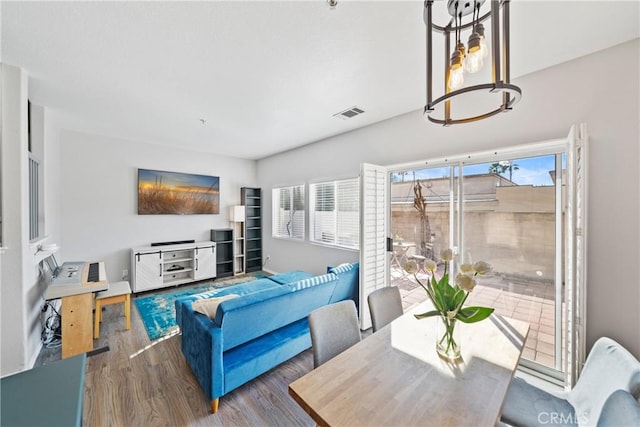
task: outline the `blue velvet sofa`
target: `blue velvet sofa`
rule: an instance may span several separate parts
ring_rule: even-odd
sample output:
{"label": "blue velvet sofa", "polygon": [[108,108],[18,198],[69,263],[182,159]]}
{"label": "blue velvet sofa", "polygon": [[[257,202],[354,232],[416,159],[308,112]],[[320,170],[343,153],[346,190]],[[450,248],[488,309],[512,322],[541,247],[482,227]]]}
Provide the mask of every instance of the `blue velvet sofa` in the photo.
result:
{"label": "blue velvet sofa", "polygon": [[[329,267],[326,274],[315,276],[302,272],[291,272],[183,298],[176,300],[176,318],[181,330],[181,351],[211,403],[212,413],[217,412],[219,398],[224,395],[309,348],[311,344],[307,315],[316,308],[345,299],[352,299],[358,305],[359,265],[355,263]],[[234,293],[237,297],[222,301],[218,306],[213,319],[194,310],[192,304],[195,300],[218,297]]]}

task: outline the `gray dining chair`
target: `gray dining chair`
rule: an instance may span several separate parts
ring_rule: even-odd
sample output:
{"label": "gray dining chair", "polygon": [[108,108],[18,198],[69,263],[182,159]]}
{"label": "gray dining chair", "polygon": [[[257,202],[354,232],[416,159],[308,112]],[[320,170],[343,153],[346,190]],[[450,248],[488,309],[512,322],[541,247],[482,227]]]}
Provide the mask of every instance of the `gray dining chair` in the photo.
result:
{"label": "gray dining chair", "polygon": [[616,390],[606,401],[604,405],[597,424],[598,427],[640,426],[640,405],[636,399],[631,394],[624,390]]}
{"label": "gray dining chair", "polygon": [[[595,425],[603,415],[604,419],[601,425],[607,425],[607,420],[614,419],[608,410],[603,410],[606,401],[619,389],[631,394],[635,400],[640,396],[640,362],[626,349],[610,338],[604,337],[597,340],[588,356],[578,380],[573,388],[568,392],[549,393],[528,383],[520,378],[514,378],[508,391],[501,418],[503,424],[511,426],[530,426],[548,424],[552,416],[557,420],[562,420],[562,425]],[[618,402],[610,402],[611,407]]]}
{"label": "gray dining chair", "polygon": [[351,300],[346,300],[321,307],[311,312],[308,316],[308,320],[312,344],[314,368],[316,368],[361,340],[361,336],[358,321],[355,303]]}
{"label": "gray dining chair", "polygon": [[372,322],[372,330],[374,333],[394,320],[403,314],[403,309],[400,291],[397,286],[389,286],[377,290],[368,295],[367,299]]}

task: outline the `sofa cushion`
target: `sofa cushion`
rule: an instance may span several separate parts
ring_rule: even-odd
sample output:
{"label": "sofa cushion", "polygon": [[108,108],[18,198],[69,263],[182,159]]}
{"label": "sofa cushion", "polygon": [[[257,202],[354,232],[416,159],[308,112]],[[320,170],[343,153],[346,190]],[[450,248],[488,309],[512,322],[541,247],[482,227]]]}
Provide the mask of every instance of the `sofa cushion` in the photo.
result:
{"label": "sofa cushion", "polygon": [[279,328],[295,320],[292,316],[292,311],[289,307],[293,304],[288,297],[292,294],[287,286],[275,285],[277,287],[221,302],[215,318],[214,323],[223,330],[224,338],[223,347],[225,351],[247,342],[264,334]]}
{"label": "sofa cushion", "polygon": [[296,321],[304,318],[313,310],[328,303],[337,282],[337,275],[330,274],[303,280],[290,285],[278,285],[274,288],[225,301],[220,304],[214,322],[224,330],[224,340],[223,347],[225,351]]}
{"label": "sofa cushion", "polygon": [[261,291],[272,288],[276,288],[282,286],[277,283],[266,278],[251,281],[216,289],[193,295],[185,296],[177,299],[175,304],[177,325],[181,325],[182,309],[182,304],[190,306],[193,301],[207,299],[232,294],[236,294],[241,296]]}
{"label": "sofa cushion", "polygon": [[227,393],[241,385],[305,350],[311,347],[307,318],[304,318],[264,335],[224,353],[225,377],[225,392]]}
{"label": "sofa cushion", "polygon": [[351,263],[344,263],[337,266],[331,266],[327,267],[327,273],[333,273],[337,274],[346,272],[351,270],[354,268],[355,264]]}
{"label": "sofa cushion", "polygon": [[327,274],[316,276],[308,278],[291,283],[289,286],[292,292],[300,291],[301,290],[315,286],[337,280],[338,278],[334,273]]}
{"label": "sofa cushion", "polygon": [[260,279],[216,289],[191,296],[194,299],[206,299],[231,294],[236,294],[241,296],[257,292],[276,287],[276,283],[266,278]]}
{"label": "sofa cushion", "polygon": [[287,284],[299,281],[305,279],[313,277],[314,275],[310,273],[299,270],[295,270],[289,272],[273,275],[268,277],[268,279],[276,282],[280,284]]}
{"label": "sofa cushion", "polygon": [[227,294],[227,295],[205,299],[200,299],[193,301],[192,306],[193,310],[202,314],[203,314],[212,319],[214,319],[219,305],[222,301],[233,298],[236,298],[240,295],[234,294]]}

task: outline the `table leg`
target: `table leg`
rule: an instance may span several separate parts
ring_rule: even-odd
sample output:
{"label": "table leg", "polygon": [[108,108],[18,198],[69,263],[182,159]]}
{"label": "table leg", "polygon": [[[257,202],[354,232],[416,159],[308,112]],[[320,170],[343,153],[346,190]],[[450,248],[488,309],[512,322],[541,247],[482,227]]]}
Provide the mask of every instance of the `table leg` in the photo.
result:
{"label": "table leg", "polygon": [[62,358],[65,358],[92,350],[93,348],[93,334],[92,309],[93,295],[91,292],[82,294],[64,297],[62,298],[61,307],[62,337]]}

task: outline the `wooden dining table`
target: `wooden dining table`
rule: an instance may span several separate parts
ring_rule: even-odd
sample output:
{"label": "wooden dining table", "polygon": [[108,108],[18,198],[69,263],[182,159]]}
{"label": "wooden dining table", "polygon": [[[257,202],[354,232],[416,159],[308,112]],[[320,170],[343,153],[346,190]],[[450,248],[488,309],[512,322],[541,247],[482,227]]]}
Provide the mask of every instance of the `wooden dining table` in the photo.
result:
{"label": "wooden dining table", "polygon": [[470,324],[458,322],[461,357],[455,363],[439,357],[435,348],[438,317],[417,320],[413,314],[429,310],[432,306],[426,301],[337,356],[290,384],[288,394],[321,426],[475,426],[493,426],[498,423],[507,391],[519,361],[529,329],[528,323],[494,314],[481,322]]}

